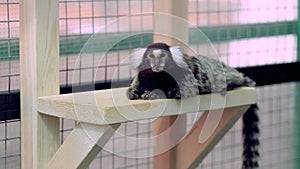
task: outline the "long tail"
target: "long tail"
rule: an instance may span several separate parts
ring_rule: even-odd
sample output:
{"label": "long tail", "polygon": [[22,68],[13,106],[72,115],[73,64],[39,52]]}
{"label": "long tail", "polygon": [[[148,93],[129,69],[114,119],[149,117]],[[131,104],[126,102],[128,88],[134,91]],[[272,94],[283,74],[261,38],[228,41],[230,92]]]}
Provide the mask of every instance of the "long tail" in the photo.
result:
{"label": "long tail", "polygon": [[258,108],[257,104],[254,104],[250,106],[250,107],[247,111],[243,116],[243,148],[244,146],[243,155],[243,160],[242,169],[254,169],[259,167],[258,159],[260,155],[259,152],[259,144],[260,146],[259,137],[259,133],[260,133],[258,125],[259,123],[259,118],[257,112],[258,112]]}

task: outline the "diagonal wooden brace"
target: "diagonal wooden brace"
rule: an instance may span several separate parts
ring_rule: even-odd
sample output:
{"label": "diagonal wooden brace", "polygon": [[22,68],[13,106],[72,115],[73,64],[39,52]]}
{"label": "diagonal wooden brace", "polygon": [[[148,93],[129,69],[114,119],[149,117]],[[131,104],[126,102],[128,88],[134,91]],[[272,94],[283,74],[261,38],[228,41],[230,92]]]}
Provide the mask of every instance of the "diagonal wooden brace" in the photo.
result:
{"label": "diagonal wooden brace", "polygon": [[[227,108],[223,110],[213,110],[209,112],[207,111],[200,117],[186,136],[176,147],[176,169],[195,168],[222,138],[225,134],[246,111],[250,106],[238,106],[240,107]],[[205,120],[210,120],[207,118],[209,113],[214,113],[217,111],[224,111],[221,119],[218,126],[212,134],[203,142],[200,141],[199,138],[200,133],[206,131],[202,131],[204,124]],[[205,121],[208,123],[213,123],[213,121]],[[213,120],[215,119],[210,119]]]}
{"label": "diagonal wooden brace", "polygon": [[[174,140],[178,140],[177,135],[169,134],[169,138],[166,138],[160,141],[154,142],[154,150],[161,149],[162,146],[167,146],[169,143],[170,150],[164,152],[155,156],[153,160],[153,168],[180,169],[195,168],[222,138],[225,134],[235,123],[246,111],[251,105],[242,105],[244,106],[239,106],[221,109],[217,109],[205,111],[194,124],[188,133],[184,136],[182,138],[175,147],[171,148]],[[163,129],[158,132],[154,130],[154,134],[156,135],[166,130],[178,130],[178,124],[174,124],[172,120],[171,124],[164,121],[164,123],[160,123],[160,128],[163,127]],[[162,141],[166,143],[162,145]]]}
{"label": "diagonal wooden brace", "polygon": [[107,125],[97,125],[86,123],[79,123],[74,129],[49,162],[46,168],[49,169],[86,169],[92,161],[102,149],[110,138],[120,125],[121,124]]}

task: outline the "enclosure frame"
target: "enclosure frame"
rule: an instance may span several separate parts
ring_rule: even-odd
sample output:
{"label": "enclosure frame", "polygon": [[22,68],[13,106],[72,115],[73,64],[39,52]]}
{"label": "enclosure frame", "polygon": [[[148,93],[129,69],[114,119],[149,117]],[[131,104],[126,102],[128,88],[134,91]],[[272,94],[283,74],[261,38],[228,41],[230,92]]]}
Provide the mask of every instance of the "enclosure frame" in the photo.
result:
{"label": "enclosure frame", "polygon": [[[118,127],[129,120],[119,121],[118,116],[114,117],[116,121],[107,124],[99,123],[92,123],[88,120],[91,116],[81,119],[79,123],[64,143],[60,147],[59,140],[59,118],[63,116],[70,119],[77,120],[77,118],[70,116],[64,113],[65,107],[61,110],[56,108],[59,105],[56,99],[61,99],[60,103],[66,103],[64,99],[65,95],[59,95],[59,42],[58,19],[58,0],[30,0],[32,1],[21,0],[20,7],[21,22],[20,43],[21,85],[21,125],[22,135],[21,139],[22,155],[22,169],[28,169],[55,168],[59,169],[64,168],[86,168],[96,156]],[[188,133],[181,131],[180,133],[187,136],[173,149],[163,154],[154,157],[153,163],[153,167],[174,168],[191,168],[195,167],[224,135],[237,120],[249,107],[249,105],[256,102],[255,92],[255,88],[242,88],[228,93],[226,97],[220,95],[215,96],[222,100],[228,97],[235,101],[227,101],[224,108],[219,105],[208,108],[203,102],[203,100],[209,101],[208,98],[214,96],[214,94],[200,96],[190,99],[192,103],[201,99],[200,107],[203,106],[202,109],[192,111],[206,111]],[[163,1],[155,0],[155,12],[162,12],[186,18],[187,16],[187,0],[183,1],[179,0],[174,1],[170,0]],[[218,126],[209,139],[203,143],[199,143],[198,138],[203,126],[204,120],[209,120],[208,115],[223,108],[224,113]],[[161,20],[156,23],[155,30],[159,32],[166,30],[160,30],[160,25],[168,23],[170,26],[165,33],[171,36],[181,36],[180,38],[187,43],[187,25],[174,25],[172,20]],[[157,121],[154,128],[154,134],[160,133],[165,128],[171,126],[178,112],[170,111],[166,113],[170,116]],[[178,45],[178,41],[172,41],[170,38],[154,37],[154,41],[165,41],[172,45]],[[159,117],[150,113],[135,120]],[[182,128],[182,124],[184,127],[184,116],[182,116],[182,123],[174,128]],[[143,106],[150,102],[142,101],[136,105]],[[167,101],[176,106],[177,102],[171,99]],[[161,104],[167,100],[160,100],[152,103]],[[178,136],[171,134],[169,141]],[[191,112],[191,110],[182,110],[183,114]],[[88,132],[94,139],[85,136]],[[106,117],[102,112],[98,112],[100,116]],[[70,108],[77,103],[71,102]],[[47,103],[46,109],[42,109],[45,104],[43,103]],[[99,91],[102,97],[104,91]],[[77,93],[73,95],[81,95],[84,93]],[[210,119],[212,124],[216,119]],[[88,109],[92,105],[85,105]],[[189,149],[192,147],[198,147],[195,149]],[[245,98],[245,94],[250,94],[246,97]],[[175,31],[180,30],[180,33]],[[85,147],[81,148],[83,144]]]}

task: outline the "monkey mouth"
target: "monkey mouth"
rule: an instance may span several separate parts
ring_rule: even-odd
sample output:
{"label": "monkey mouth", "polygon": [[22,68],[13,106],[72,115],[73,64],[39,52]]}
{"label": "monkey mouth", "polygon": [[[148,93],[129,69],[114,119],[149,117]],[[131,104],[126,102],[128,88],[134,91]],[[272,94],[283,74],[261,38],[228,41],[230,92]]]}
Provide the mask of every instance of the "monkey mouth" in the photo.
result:
{"label": "monkey mouth", "polygon": [[163,70],[164,69],[160,68],[153,67],[152,70],[154,72],[159,72]]}

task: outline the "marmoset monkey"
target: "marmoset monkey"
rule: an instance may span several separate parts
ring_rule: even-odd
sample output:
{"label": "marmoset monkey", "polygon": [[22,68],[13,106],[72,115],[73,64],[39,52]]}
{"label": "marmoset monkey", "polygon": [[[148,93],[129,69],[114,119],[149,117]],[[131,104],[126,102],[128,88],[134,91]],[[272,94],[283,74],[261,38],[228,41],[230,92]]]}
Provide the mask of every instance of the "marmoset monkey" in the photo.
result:
{"label": "marmoset monkey", "polygon": [[[218,92],[224,95],[228,89],[229,90],[244,86],[255,86],[255,82],[243,74],[219,61],[214,59],[202,56],[189,56],[183,53],[179,46],[175,46],[171,47],[164,43],[154,43],[145,48],[139,48],[132,51],[131,56],[131,66],[139,72],[133,79],[127,91],[127,95],[129,99],[143,99],[147,100],[151,99],[170,98],[177,98],[177,99],[195,96],[201,94],[214,93]],[[258,128],[259,118],[257,112],[258,108],[256,104],[253,104],[243,116],[243,145],[244,149],[243,154],[243,160],[242,169],[251,169],[259,167],[258,161],[259,153],[258,149],[259,145],[259,126]]]}

